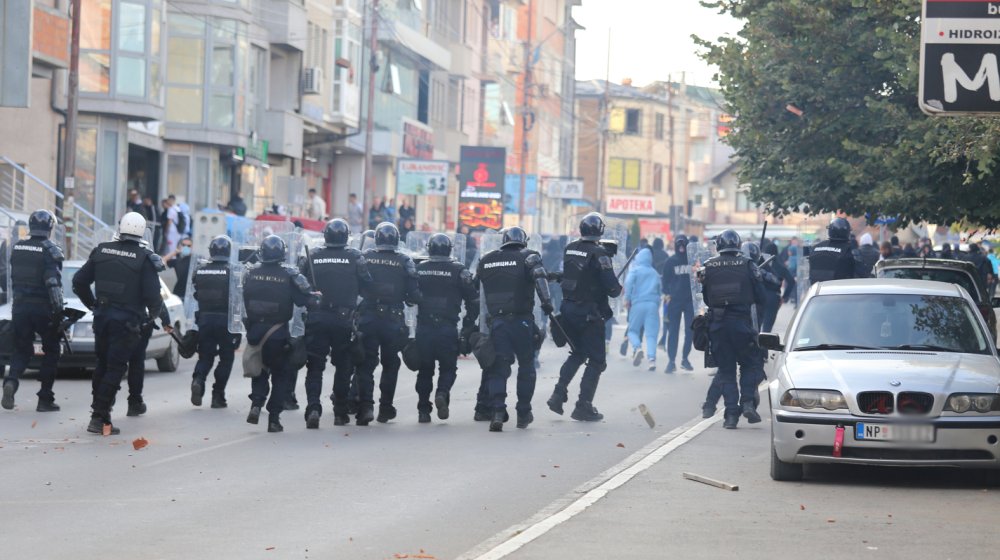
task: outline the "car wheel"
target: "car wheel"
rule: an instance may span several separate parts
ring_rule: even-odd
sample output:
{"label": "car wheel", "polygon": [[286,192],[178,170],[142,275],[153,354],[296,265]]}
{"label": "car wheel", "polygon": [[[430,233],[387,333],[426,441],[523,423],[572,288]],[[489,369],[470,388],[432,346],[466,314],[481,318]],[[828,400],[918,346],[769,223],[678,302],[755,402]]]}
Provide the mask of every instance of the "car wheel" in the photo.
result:
{"label": "car wheel", "polygon": [[771,451],[771,459],[770,474],[772,479],[776,481],[801,481],[803,477],[803,464],[789,463],[781,461],[776,454],[772,440]]}
{"label": "car wheel", "polygon": [[156,359],[157,367],[160,372],[176,372],[180,363],[180,357],[179,350],[175,341],[171,339],[171,341],[166,353],[162,356]]}

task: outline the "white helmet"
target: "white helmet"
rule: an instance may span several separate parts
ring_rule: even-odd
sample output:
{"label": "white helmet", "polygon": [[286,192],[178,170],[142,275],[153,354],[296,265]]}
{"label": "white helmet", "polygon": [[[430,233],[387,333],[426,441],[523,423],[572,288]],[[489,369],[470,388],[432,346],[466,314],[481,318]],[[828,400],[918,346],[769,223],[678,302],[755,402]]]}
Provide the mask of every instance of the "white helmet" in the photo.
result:
{"label": "white helmet", "polygon": [[124,215],[119,222],[118,233],[121,236],[130,236],[136,240],[141,240],[146,230],[146,220],[142,215],[136,212],[129,212]]}

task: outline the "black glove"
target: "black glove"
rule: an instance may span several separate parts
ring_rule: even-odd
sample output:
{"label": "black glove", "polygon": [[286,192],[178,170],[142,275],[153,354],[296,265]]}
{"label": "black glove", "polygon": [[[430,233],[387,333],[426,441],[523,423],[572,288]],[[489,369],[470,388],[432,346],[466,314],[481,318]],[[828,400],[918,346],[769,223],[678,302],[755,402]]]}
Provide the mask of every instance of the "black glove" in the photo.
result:
{"label": "black glove", "polygon": [[609,257],[613,257],[617,255],[618,251],[618,246],[617,242],[611,241],[601,241],[600,243],[607,253]]}
{"label": "black glove", "polygon": [[541,308],[544,314],[548,316],[552,314],[555,310],[551,302],[544,302],[541,304]]}

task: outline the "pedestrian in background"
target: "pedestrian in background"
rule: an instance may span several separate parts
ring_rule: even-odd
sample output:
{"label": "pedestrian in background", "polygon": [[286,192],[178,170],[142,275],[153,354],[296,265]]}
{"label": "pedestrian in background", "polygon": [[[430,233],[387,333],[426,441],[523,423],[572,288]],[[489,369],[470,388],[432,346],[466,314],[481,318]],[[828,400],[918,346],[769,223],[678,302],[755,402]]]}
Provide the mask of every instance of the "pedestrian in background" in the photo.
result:
{"label": "pedestrian in background", "polygon": [[176,276],[176,280],[172,292],[182,300],[185,298],[190,269],[192,249],[192,240],[189,238],[184,238],[178,244],[177,248],[171,253],[167,255],[164,259],[166,266],[175,270]]}
{"label": "pedestrian in background", "polygon": [[307,201],[305,209],[305,216],[310,219],[317,220],[322,220],[325,218],[327,209],[325,200],[317,194],[316,189],[309,189]]}
{"label": "pedestrian in background", "polygon": [[859,252],[864,267],[864,271],[867,273],[866,277],[871,275],[875,265],[879,261],[880,255],[873,243],[873,239],[870,233],[865,233],[861,236]]}
{"label": "pedestrian in background", "polygon": [[670,327],[667,342],[668,363],[664,373],[670,374],[676,372],[676,361],[680,330],[684,330],[685,336],[681,364],[681,368],[691,372],[693,368],[689,360],[693,339],[691,328],[694,316],[693,297],[691,282],[691,266],[687,255],[688,239],[680,235],[675,241],[675,253],[665,262],[662,280],[662,292],[667,302],[667,322]]}
{"label": "pedestrian in background", "polygon": [[881,244],[880,249],[880,255],[879,262],[893,258],[892,251],[892,244],[888,241],[886,241]]}
{"label": "pedestrian in background", "polygon": [[628,335],[633,351],[633,365],[637,367],[642,363],[644,356],[641,345],[643,334],[646,339],[646,350],[645,355],[648,359],[648,371],[656,371],[656,346],[660,323],[659,309],[661,286],[661,277],[653,267],[653,251],[640,250],[628,272],[625,285],[625,305],[629,312]]}
{"label": "pedestrian in background", "polygon": [[348,218],[348,223],[352,232],[360,233],[364,230],[363,217],[363,208],[356,193],[352,193],[349,195],[348,206],[348,210],[347,214]]}

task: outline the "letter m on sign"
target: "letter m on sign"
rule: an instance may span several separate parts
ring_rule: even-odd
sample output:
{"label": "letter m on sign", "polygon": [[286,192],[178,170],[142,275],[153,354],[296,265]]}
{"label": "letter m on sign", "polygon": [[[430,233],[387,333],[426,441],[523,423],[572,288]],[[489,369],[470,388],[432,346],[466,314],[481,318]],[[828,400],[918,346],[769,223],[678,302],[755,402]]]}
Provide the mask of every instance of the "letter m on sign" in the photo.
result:
{"label": "letter m on sign", "polygon": [[993,53],[984,54],[978,72],[970,78],[958,64],[953,53],[945,53],[941,59],[942,74],[945,102],[954,103],[958,100],[958,86],[970,91],[979,91],[984,84],[988,84],[988,93],[991,101],[1000,101],[1000,71],[998,67],[997,55]]}

